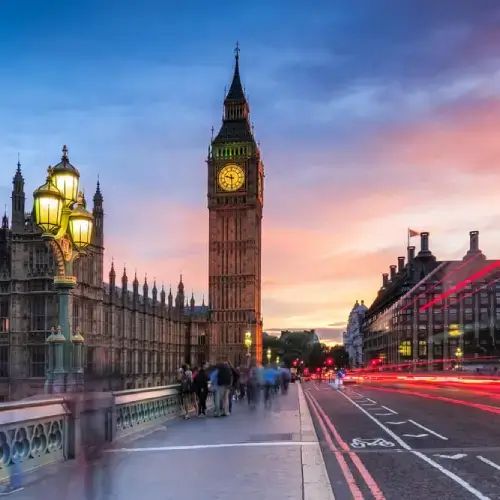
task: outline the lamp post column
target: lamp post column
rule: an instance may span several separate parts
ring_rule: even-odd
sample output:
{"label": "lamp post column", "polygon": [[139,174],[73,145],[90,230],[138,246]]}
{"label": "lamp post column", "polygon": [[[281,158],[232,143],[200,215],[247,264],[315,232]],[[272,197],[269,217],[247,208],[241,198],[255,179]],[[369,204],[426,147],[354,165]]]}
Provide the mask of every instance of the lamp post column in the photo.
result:
{"label": "lamp post column", "polygon": [[73,335],[72,339],[73,355],[73,361],[72,372],[74,383],[74,387],[75,391],[83,391],[84,387],[84,379],[83,356],[83,352],[84,338],[79,331]]}
{"label": "lamp post column", "polygon": [[[55,276],[54,283],[59,295],[59,324],[61,333],[64,339],[63,351],[63,366],[65,377],[64,392],[74,392],[75,388],[75,382],[73,370],[73,347],[71,331],[70,310],[70,299],[71,289],[76,286],[76,278],[70,275],[65,276]],[[70,274],[70,272],[65,273]]]}
{"label": "lamp post column", "polygon": [[50,334],[46,340],[46,350],[47,362],[46,369],[45,384],[44,389],[46,394],[51,394],[52,390],[53,378],[53,374],[55,366],[55,358],[54,341],[55,331],[53,327]]}
{"label": "lamp post column", "polygon": [[67,373],[64,367],[64,355],[65,339],[60,327],[57,328],[57,333],[53,335],[51,342],[53,344],[54,356],[54,368],[52,374],[52,387],[50,392],[56,394],[65,392],[66,384],[66,379]]}

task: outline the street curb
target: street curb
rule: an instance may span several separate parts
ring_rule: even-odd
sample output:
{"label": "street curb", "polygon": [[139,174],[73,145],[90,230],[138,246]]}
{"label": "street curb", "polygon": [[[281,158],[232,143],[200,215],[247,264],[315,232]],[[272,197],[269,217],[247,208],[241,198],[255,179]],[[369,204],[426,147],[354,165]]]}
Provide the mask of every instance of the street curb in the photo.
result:
{"label": "street curb", "polygon": [[318,436],[314,427],[313,420],[304,395],[302,387],[298,384],[300,431],[301,441],[310,441],[312,435],[315,445],[305,447],[301,447],[301,456],[303,487],[303,500],[335,500],[333,489],[330,483],[325,463],[319,442]]}

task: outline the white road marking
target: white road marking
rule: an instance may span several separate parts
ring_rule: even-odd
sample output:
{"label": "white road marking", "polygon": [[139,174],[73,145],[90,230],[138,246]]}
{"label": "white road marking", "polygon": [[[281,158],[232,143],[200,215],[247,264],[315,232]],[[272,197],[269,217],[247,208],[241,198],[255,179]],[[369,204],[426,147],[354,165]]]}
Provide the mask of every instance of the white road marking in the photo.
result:
{"label": "white road marking", "polygon": [[405,420],[405,421],[389,422],[385,422],[385,424],[396,425],[401,425],[406,423],[409,422]]}
{"label": "white road marking", "polygon": [[371,447],[378,446],[386,448],[394,447],[394,443],[388,441],[383,438],[372,438],[370,439],[354,438],[351,443],[351,448],[365,448],[366,446]]}
{"label": "white road marking", "polygon": [[398,443],[401,447],[410,452],[443,474],[451,479],[470,493],[476,498],[480,500],[491,500],[490,498],[479,491],[466,481],[456,474],[447,469],[421,452],[415,450],[389,428],[373,416],[349,397],[343,393],[339,393],[348,400],[371,420],[382,429]]}
{"label": "white road marking", "polygon": [[369,403],[365,402],[360,402],[359,404],[363,406],[372,406],[377,403],[375,403],[367,402]]}
{"label": "white road marking", "polygon": [[500,465],[497,464],[486,458],[481,456],[477,456],[477,460],[478,459],[484,463],[500,471]]}
{"label": "white road marking", "polygon": [[218,444],[196,445],[173,446],[138,448],[122,448],[103,450],[107,453],[139,452],[171,451],[190,450],[212,449],[223,448],[246,447],[260,447],[273,446],[277,447],[286,446],[313,446],[317,444],[317,442],[311,441],[279,441],[275,442],[270,442],[228,443]]}
{"label": "white road marking", "polygon": [[450,455],[438,454],[432,455],[436,457],[449,459],[456,460],[466,457],[467,457],[467,454],[459,453],[458,454]]}
{"label": "white road marking", "polygon": [[369,398],[365,398],[366,400],[375,404],[377,403],[377,402]]}
{"label": "white road marking", "polygon": [[397,412],[385,406],[382,405],[380,406],[389,412],[395,415],[397,414]]}
{"label": "white road marking", "polygon": [[374,415],[379,416],[391,416],[394,414],[392,413],[377,413]]}
{"label": "white road marking", "polygon": [[443,440],[448,440],[448,438],[424,426],[415,421],[410,419],[411,420],[407,420],[410,422],[421,429]]}
{"label": "white road marking", "polygon": [[419,438],[427,437],[429,435],[427,434],[419,434],[415,435],[411,434],[403,434],[404,437]]}

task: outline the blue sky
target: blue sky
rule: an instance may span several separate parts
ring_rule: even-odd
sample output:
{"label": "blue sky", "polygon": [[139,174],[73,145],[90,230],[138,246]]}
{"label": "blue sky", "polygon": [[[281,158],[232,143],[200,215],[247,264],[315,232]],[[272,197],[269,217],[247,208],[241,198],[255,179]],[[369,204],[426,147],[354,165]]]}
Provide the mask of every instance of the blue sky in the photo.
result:
{"label": "blue sky", "polygon": [[[241,45],[242,77],[248,91],[257,138],[261,141],[267,173],[264,237],[264,316],[266,328],[315,327],[335,339],[355,299],[369,300],[376,293],[380,275],[404,250],[404,229],[410,224],[443,235],[437,247],[447,255],[462,251],[462,240],[472,224],[487,230],[497,215],[488,208],[438,223],[422,200],[427,196],[440,200],[434,210],[447,210],[470,184],[469,176],[475,166],[491,167],[497,151],[486,133],[472,138],[479,146],[458,154],[450,127],[463,124],[474,130],[492,123],[487,111],[495,108],[500,90],[500,4],[494,0],[343,0],[314,2],[314,7],[302,1],[244,2],[101,1],[19,1],[0,6],[0,110],[0,198],[9,201],[12,177],[19,151],[29,193],[42,182],[47,165],[58,161],[63,143],[69,145],[71,161],[81,169],[83,185],[92,192],[99,174],[105,199],[107,257],[167,283],[176,281],[181,270],[199,300],[206,291],[206,183],[205,158],[212,125],[219,126],[224,88],[231,81],[235,41]],[[490,201],[491,177],[473,184],[482,201]],[[435,142],[438,134],[448,133],[432,149],[424,134],[433,126]],[[485,234],[489,246],[496,249],[497,241],[492,230]],[[453,171],[453,194],[448,187],[451,167]],[[420,175],[429,166],[433,175]]]}

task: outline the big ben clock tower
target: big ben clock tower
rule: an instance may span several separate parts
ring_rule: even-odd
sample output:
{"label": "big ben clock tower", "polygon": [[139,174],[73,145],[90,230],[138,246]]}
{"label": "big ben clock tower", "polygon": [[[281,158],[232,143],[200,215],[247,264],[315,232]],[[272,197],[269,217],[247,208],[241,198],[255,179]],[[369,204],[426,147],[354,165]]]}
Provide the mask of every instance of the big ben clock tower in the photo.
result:
{"label": "big ben clock tower", "polygon": [[261,276],[263,192],[264,168],[249,119],[249,106],[241,83],[239,65],[239,49],[237,45],[235,52],[235,63],[233,79],[224,101],[224,114],[221,128],[211,144],[207,161],[208,171],[209,247],[209,300],[214,325],[212,345],[215,357],[227,359],[237,364],[245,363],[246,351],[244,341],[246,332],[251,332],[252,342],[251,353],[259,363],[262,357]]}

